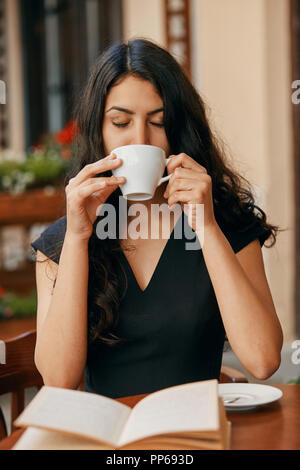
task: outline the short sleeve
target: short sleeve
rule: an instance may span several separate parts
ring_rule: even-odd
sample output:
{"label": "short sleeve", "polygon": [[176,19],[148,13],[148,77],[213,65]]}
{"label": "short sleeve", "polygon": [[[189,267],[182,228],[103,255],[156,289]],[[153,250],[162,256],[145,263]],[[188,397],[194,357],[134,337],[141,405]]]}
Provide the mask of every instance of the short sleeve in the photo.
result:
{"label": "short sleeve", "polygon": [[264,227],[258,222],[251,227],[247,230],[243,231],[230,231],[232,230],[223,231],[230,244],[235,254],[245,247],[250,243],[256,239],[258,239],[262,247],[264,243],[271,235],[271,230]]}
{"label": "short sleeve", "polygon": [[66,217],[64,216],[53,223],[46,228],[41,234],[38,238],[31,243],[32,248],[36,251],[39,250],[49,258],[58,264],[64,240],[66,229]]}

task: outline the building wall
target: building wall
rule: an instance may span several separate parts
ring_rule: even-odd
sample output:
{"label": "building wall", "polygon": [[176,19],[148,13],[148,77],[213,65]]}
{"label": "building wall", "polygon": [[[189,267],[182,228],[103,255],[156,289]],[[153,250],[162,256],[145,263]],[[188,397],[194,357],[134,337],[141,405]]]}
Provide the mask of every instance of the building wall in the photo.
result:
{"label": "building wall", "polygon": [[290,341],[294,336],[294,208],[291,87],[289,2],[282,0],[225,0],[193,0],[193,32],[195,49],[194,54],[197,60],[194,64],[193,75],[195,84],[208,104],[212,124],[226,141],[237,169],[253,184],[257,194],[257,200],[266,212],[271,223],[288,230],[279,234],[276,245],[272,249],[263,248],[266,270],[275,305],[284,330],[285,341]]}
{"label": "building wall", "polygon": [[166,47],[166,36],[164,18],[164,0],[123,0],[123,30],[124,40],[135,37],[142,37],[146,39],[150,39],[154,41],[162,47]]}
{"label": "building wall", "polygon": [[19,13],[19,7],[18,0],[5,0],[6,16],[7,51],[7,87],[6,106],[8,106],[9,126],[9,148],[17,154],[23,153],[25,146],[24,106],[23,97],[23,78],[21,44],[21,29]]}
{"label": "building wall", "polygon": [[[288,230],[279,234],[276,245],[272,249],[263,248],[266,271],[276,309],[283,327],[285,342],[291,341],[294,337],[294,206],[291,92],[289,2],[284,0],[195,0],[190,0],[191,10],[192,75],[194,84],[206,102],[211,125],[225,142],[229,156],[236,168],[253,186],[258,203],[265,211],[270,222]],[[163,1],[133,0],[124,0],[124,40],[136,35],[147,36],[164,46]]]}

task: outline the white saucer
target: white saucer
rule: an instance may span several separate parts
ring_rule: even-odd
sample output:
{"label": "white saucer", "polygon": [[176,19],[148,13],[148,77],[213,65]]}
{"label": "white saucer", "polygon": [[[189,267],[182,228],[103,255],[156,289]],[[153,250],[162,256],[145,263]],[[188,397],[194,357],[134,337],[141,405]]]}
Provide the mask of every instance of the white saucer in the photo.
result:
{"label": "white saucer", "polygon": [[[222,397],[226,411],[244,411],[252,409],[265,404],[273,402],[281,398],[283,394],[281,390],[275,387],[260,384],[236,383],[230,383],[226,384],[219,384],[219,396]],[[235,399],[237,400],[229,404],[229,401]]]}

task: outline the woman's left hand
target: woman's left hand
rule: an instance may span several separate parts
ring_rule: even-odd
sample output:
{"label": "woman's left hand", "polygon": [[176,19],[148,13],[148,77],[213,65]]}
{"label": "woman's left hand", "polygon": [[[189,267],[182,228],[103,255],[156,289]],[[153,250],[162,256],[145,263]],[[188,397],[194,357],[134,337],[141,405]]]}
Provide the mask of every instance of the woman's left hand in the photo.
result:
{"label": "woman's left hand", "polygon": [[206,169],[185,153],[181,153],[177,155],[172,155],[167,167],[168,174],[173,173],[168,182],[164,196],[168,201],[169,208],[178,202],[181,203],[182,210],[186,213],[183,206],[188,205],[188,223],[195,232],[201,227],[197,227],[196,212],[194,204],[204,204],[204,228],[212,227],[217,225],[214,214],[212,191],[212,179],[207,173]]}

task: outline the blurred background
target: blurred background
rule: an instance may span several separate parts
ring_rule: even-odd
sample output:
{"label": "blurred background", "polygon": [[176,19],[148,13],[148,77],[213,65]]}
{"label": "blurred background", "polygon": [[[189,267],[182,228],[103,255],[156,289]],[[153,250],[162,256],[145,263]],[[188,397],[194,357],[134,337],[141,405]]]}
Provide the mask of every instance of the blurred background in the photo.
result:
{"label": "blurred background", "polygon": [[[36,301],[34,263],[30,242],[49,224],[65,213],[62,184],[65,172],[72,159],[73,122],[72,111],[80,90],[95,59],[109,43],[136,37],[147,38],[168,49],[180,63],[206,103],[211,125],[224,141],[230,158],[238,170],[253,186],[258,204],[267,213],[269,221],[285,229],[278,237],[276,245],[272,249],[263,248],[266,272],[275,304],[284,332],[285,343],[282,366],[269,382],[284,383],[300,375],[300,358],[294,341],[300,338],[300,250],[300,192],[297,184],[300,174],[300,0],[31,0],[0,0],[0,270],[0,324],[17,318],[34,317]],[[224,354],[224,363],[236,366],[237,361],[230,350]]]}

